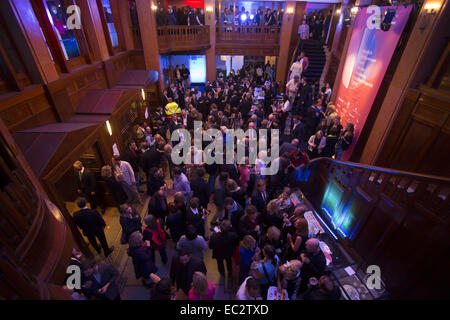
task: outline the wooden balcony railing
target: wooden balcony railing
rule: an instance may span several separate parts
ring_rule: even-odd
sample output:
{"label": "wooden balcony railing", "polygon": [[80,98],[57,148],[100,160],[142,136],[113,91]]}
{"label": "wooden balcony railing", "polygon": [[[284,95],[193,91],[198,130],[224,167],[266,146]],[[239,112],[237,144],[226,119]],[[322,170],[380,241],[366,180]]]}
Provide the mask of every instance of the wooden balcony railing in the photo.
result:
{"label": "wooden balcony railing", "polygon": [[238,26],[224,25],[216,26],[216,43],[239,43],[273,45],[279,45],[280,39],[280,34],[281,26]]}
{"label": "wooden balcony railing", "polygon": [[312,161],[306,169],[299,171],[298,179],[302,190],[323,220],[339,241],[365,269],[369,265],[380,266],[381,276],[390,294],[395,298],[417,298],[450,297],[447,286],[439,282],[439,276],[447,272],[450,260],[450,179],[335,160],[328,158],[320,158]]}
{"label": "wooden balcony railing", "polygon": [[159,47],[160,53],[164,53],[177,51],[196,50],[205,49],[210,47],[210,30],[209,26],[164,26],[157,29]]}

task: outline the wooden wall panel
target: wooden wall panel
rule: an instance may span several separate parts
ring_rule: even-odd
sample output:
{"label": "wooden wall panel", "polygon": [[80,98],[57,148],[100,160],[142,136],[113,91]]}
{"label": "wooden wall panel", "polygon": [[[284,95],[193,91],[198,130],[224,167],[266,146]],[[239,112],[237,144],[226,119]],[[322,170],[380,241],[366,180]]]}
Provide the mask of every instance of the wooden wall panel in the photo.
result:
{"label": "wooden wall panel", "polygon": [[400,170],[405,170],[434,175],[450,177],[450,171],[446,158],[442,156],[450,153],[450,100],[449,96],[436,90],[425,87],[420,87],[417,89],[411,89],[408,93],[393,127],[381,152],[377,164]]}
{"label": "wooden wall panel", "polygon": [[46,96],[42,86],[33,86],[19,93],[9,94],[2,100],[0,100],[0,117],[11,132],[14,132],[20,129],[26,129],[35,126],[38,124],[49,124],[57,121],[57,117],[53,110],[51,105]]}

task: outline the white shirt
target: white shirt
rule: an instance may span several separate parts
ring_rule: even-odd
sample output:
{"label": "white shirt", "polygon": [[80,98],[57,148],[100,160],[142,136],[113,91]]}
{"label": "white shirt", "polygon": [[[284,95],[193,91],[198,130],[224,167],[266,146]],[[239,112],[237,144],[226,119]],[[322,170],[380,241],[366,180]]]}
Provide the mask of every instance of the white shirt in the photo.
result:
{"label": "white shirt", "polygon": [[255,298],[251,297],[248,296],[246,288],[247,280],[253,277],[250,276],[246,278],[238,290],[236,295],[236,299],[239,300],[256,300]]}
{"label": "white shirt", "polygon": [[296,80],[292,79],[286,84],[286,88],[287,88],[289,93],[295,93],[297,91],[299,84],[299,82],[295,82],[295,81]]}
{"label": "white shirt", "polygon": [[302,40],[309,39],[310,32],[309,31],[309,25],[307,24],[301,24],[298,29],[298,33],[300,36],[300,37]]}
{"label": "white shirt", "polygon": [[287,100],[284,104],[282,108],[282,111],[285,112],[289,112],[291,109],[291,105],[289,100]]}
{"label": "white shirt", "polygon": [[294,76],[297,75],[300,77],[302,73],[303,67],[303,61],[301,60],[299,61],[297,61],[292,64],[290,70],[292,74],[291,73],[291,78],[292,80]]}

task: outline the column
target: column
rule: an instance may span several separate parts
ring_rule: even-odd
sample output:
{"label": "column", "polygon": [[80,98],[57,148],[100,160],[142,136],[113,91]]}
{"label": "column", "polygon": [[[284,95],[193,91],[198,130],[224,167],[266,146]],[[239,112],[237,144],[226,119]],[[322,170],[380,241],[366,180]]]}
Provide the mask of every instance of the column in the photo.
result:
{"label": "column", "polygon": [[306,2],[286,1],[285,8],[285,12],[283,16],[280,38],[280,46],[279,55],[276,73],[276,80],[281,82],[281,86],[285,87],[290,61],[289,57],[291,52],[292,52],[296,49],[291,46],[292,37],[296,35],[295,25],[298,24],[298,20],[303,18],[305,10]]}
{"label": "column", "polygon": [[[432,46],[433,37],[439,27],[448,24],[448,12],[450,8],[448,1],[427,0],[423,4],[407,43],[396,69],[391,82],[377,116],[361,156],[360,162],[370,164],[374,164],[378,157],[390,132],[398,114],[402,106],[407,92],[410,87],[414,85],[413,81],[415,77],[419,72],[423,72],[424,62],[428,60],[427,52]],[[435,10],[437,14],[433,15],[426,14],[425,9],[428,5],[435,5],[438,3],[442,8]],[[432,70],[430,67],[429,71],[431,75]]]}
{"label": "column", "polygon": [[205,23],[209,28],[210,48],[206,50],[206,64],[207,80],[214,81],[216,78],[216,59],[215,46],[216,36],[215,13],[215,0],[205,0],[204,5],[205,3]]}
{"label": "column", "polygon": [[119,17],[116,28],[120,29],[123,37],[124,43],[123,45],[125,50],[134,50],[134,43],[132,31],[131,27],[131,23],[130,12],[127,1],[119,0],[109,0],[114,14]]}
{"label": "column", "polygon": [[93,55],[94,60],[103,61],[109,59],[109,54],[102,23],[99,12],[99,9],[103,10],[103,8],[98,8],[96,0],[83,0],[81,1],[77,1],[77,3],[80,7],[81,11],[81,20],[89,42]]}
{"label": "column", "polygon": [[160,64],[159,45],[158,42],[156,22],[155,12],[151,7],[155,5],[149,0],[136,0],[136,6],[138,15],[140,31],[141,35],[142,43],[144,54],[145,65],[147,70],[154,70],[158,72],[160,88],[163,88],[161,67]]}
{"label": "column", "polygon": [[[41,82],[45,84],[52,82],[58,79],[59,77],[38,21],[34,13],[30,0],[10,0],[8,1],[0,1],[0,7],[3,15],[2,17],[8,25],[13,27],[11,29],[19,31],[14,36],[19,47],[18,48],[24,56],[24,62],[34,82],[39,83]],[[25,58],[29,55],[29,59]]]}

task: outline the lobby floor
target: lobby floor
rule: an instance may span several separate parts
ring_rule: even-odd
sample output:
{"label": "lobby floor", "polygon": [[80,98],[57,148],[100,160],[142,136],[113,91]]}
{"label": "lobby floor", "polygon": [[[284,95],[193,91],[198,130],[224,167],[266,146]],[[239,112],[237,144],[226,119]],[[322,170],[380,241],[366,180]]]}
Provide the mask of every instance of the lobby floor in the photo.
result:
{"label": "lobby floor", "polygon": [[[114,246],[115,250],[106,260],[103,254],[99,255],[95,252],[95,257],[101,261],[112,263],[117,268],[121,275],[120,279],[121,297],[124,300],[149,300],[151,290],[143,285],[141,279],[136,279],[131,257],[127,254],[128,245],[123,245],[120,243],[121,233],[121,227],[119,221],[120,215],[118,209],[113,207],[108,207],[103,217],[107,225],[105,233],[109,246]],[[204,256],[204,261],[207,268],[207,274],[208,280],[214,283],[216,288],[215,300],[233,300],[238,287],[237,279],[225,279],[221,277],[217,269],[216,261],[212,257],[212,251],[207,249]],[[173,242],[169,239],[167,245],[168,263],[165,265],[161,263],[159,253],[156,253],[156,265],[159,269],[157,273],[159,277],[169,277],[170,267],[172,259],[176,252]],[[143,219],[147,214],[150,197],[145,194],[141,194],[142,202],[137,208]],[[211,211],[207,223],[206,237],[208,238],[209,234],[209,224],[216,211],[215,205],[210,203],[207,208]],[[65,203],[71,213],[75,211],[75,203]],[[172,200],[172,197],[168,197],[168,202]],[[145,190],[145,184],[140,188]],[[96,252],[90,245],[91,251]],[[169,186],[171,181],[167,180]]]}

